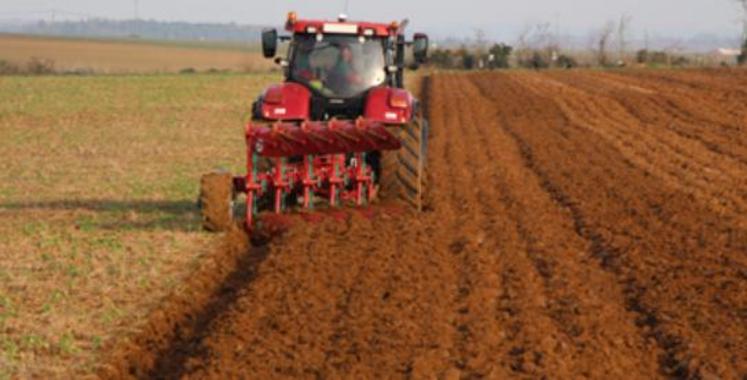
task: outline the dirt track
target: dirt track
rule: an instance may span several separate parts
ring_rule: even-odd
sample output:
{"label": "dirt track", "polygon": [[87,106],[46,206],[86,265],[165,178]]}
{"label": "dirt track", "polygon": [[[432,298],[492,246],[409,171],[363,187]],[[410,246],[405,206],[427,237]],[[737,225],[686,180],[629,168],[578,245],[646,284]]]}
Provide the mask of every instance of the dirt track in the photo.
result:
{"label": "dirt track", "polygon": [[747,72],[737,71],[655,72],[587,72],[440,74],[429,80],[426,97],[431,125],[429,212],[419,215],[302,226],[258,253],[235,258],[239,268],[220,285],[200,274],[150,320],[145,333],[115,349],[102,374],[202,378],[273,378],[277,376],[371,378],[394,377],[441,378],[747,378],[747,90]]}

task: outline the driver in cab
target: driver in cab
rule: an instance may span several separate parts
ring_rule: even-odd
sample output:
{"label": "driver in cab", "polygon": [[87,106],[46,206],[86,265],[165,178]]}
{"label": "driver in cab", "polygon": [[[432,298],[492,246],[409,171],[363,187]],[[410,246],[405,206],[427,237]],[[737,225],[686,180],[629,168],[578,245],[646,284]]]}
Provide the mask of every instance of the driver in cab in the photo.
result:
{"label": "driver in cab", "polygon": [[346,44],[341,44],[339,48],[339,56],[335,65],[331,69],[327,81],[327,86],[334,90],[337,89],[341,89],[360,84],[361,83],[361,79],[354,67],[354,55],[350,46]]}
{"label": "driver in cab", "polygon": [[343,43],[337,46],[338,54],[334,64],[329,67],[321,78],[308,71],[304,74],[314,78],[309,78],[309,84],[314,88],[328,96],[331,96],[347,92],[346,90],[353,86],[360,85],[362,81],[354,66],[354,54],[351,47],[347,44]]}

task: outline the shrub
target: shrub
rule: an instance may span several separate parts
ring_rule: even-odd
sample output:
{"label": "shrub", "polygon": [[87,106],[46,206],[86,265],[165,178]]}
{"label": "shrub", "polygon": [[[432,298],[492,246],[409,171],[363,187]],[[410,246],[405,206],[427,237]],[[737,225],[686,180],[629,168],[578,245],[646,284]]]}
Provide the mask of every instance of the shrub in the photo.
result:
{"label": "shrub", "polygon": [[18,66],[14,64],[4,60],[0,60],[0,75],[15,75],[19,74],[21,70]]}
{"label": "shrub", "polygon": [[53,60],[40,58],[36,57],[32,57],[29,61],[26,66],[26,73],[32,75],[40,75],[53,74],[55,71],[55,64]]}
{"label": "shrub", "polygon": [[454,68],[454,59],[452,51],[445,49],[436,49],[429,54],[428,63],[437,67],[443,68],[447,69]]}
{"label": "shrub", "polygon": [[678,57],[673,57],[672,60],[671,64],[674,66],[682,67],[687,66],[690,64],[690,60],[686,57],[682,56],[676,56]]}
{"label": "shrub", "polygon": [[91,68],[83,67],[77,67],[79,68],[75,68],[64,71],[64,73],[62,74],[69,75],[76,75],[80,76],[93,75],[95,74],[95,70]]}
{"label": "shrub", "polygon": [[657,65],[669,64],[671,58],[669,54],[663,51],[652,51],[643,49],[636,52],[636,62],[642,64],[659,64]]}
{"label": "shrub", "polygon": [[513,51],[513,47],[503,43],[498,44],[494,44],[489,50],[490,58],[488,62],[488,67],[492,69],[499,68],[509,68],[509,59]]}
{"label": "shrub", "polygon": [[462,62],[463,68],[467,70],[471,70],[475,68],[477,64],[477,59],[475,55],[466,51],[465,50],[462,54]]}
{"label": "shrub", "polygon": [[544,69],[549,67],[550,65],[547,59],[544,58],[542,54],[538,51],[534,51],[526,58],[520,59],[518,63],[520,67],[526,68],[537,69]]}
{"label": "shrub", "polygon": [[636,52],[636,62],[642,64],[647,63],[649,58],[649,51],[646,49],[641,49]]}
{"label": "shrub", "polygon": [[573,57],[563,54],[561,54],[558,58],[556,62],[556,63],[558,67],[568,69],[578,67],[578,63]]}

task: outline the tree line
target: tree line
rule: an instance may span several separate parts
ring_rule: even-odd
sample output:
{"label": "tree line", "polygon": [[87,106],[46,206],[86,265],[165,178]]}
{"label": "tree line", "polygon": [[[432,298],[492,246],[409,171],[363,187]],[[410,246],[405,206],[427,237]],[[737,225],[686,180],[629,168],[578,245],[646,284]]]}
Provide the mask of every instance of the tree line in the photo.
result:
{"label": "tree line", "polygon": [[[568,50],[562,48],[558,34],[551,32],[551,23],[542,23],[524,28],[512,46],[506,43],[486,43],[484,32],[478,30],[473,43],[466,43],[457,48],[436,48],[431,52],[430,65],[446,69],[497,69],[513,67],[537,69],[587,67],[620,67],[632,64],[652,66],[688,66],[696,64],[703,64],[702,56],[684,54],[682,48],[676,44],[663,49],[651,49],[649,45],[647,32],[645,47],[631,51],[628,37],[633,17],[624,13],[618,20],[610,20],[590,35],[588,48],[584,50]],[[743,11],[743,34],[741,38],[740,54],[734,59],[738,65],[747,65],[747,0],[733,0],[739,4]],[[727,60],[714,59],[713,64],[728,64]]]}
{"label": "tree line", "polygon": [[41,21],[29,24],[13,25],[0,25],[0,31],[15,33],[54,36],[78,37],[137,38],[151,40],[202,41],[252,43],[256,43],[260,37],[262,27],[249,25],[208,23],[168,22],[152,20],[120,20],[94,19],[79,21],[59,21],[55,22]]}

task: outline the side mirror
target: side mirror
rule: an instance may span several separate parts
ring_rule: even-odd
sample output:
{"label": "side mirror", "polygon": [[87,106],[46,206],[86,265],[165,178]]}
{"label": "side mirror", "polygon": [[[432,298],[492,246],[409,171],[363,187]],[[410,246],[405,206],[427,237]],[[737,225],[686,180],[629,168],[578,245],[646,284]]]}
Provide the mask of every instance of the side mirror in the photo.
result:
{"label": "side mirror", "polygon": [[277,52],[278,38],[278,34],[277,30],[273,28],[274,29],[267,29],[263,30],[262,35],[262,46],[263,54],[265,58],[274,58]]}
{"label": "side mirror", "polygon": [[429,40],[427,35],[420,33],[414,34],[413,51],[413,55],[416,63],[421,64],[426,62],[428,54]]}

